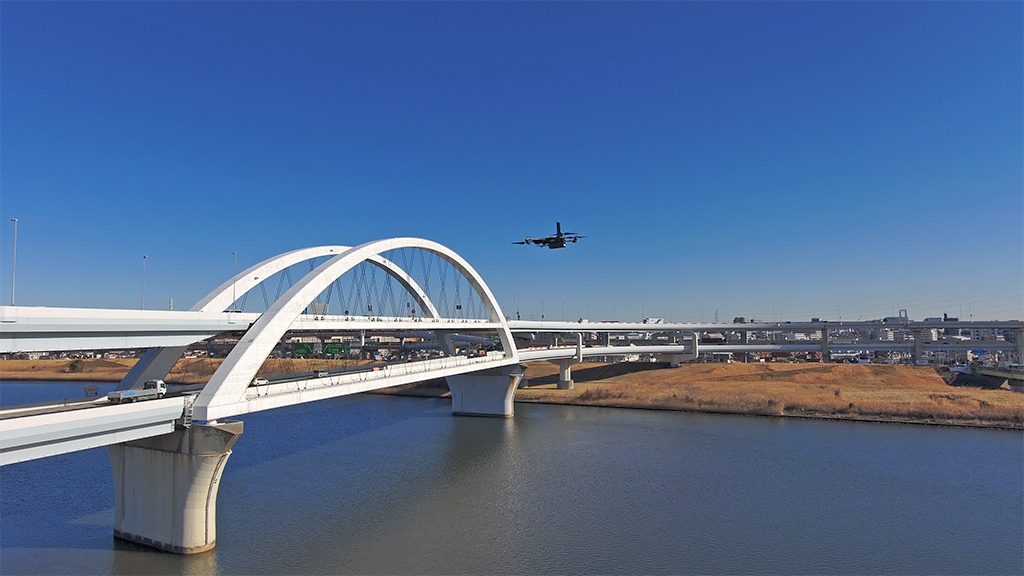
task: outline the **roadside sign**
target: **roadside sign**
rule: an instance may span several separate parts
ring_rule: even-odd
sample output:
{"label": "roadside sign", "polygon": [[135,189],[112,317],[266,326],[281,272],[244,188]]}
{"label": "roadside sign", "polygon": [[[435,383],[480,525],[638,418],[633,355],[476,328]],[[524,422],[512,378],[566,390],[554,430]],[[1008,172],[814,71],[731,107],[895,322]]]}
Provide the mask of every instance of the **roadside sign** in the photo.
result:
{"label": "roadside sign", "polygon": [[332,355],[350,354],[350,343],[346,342],[331,342],[324,344],[324,354]]}
{"label": "roadside sign", "polygon": [[306,356],[314,354],[314,343],[295,343],[295,354],[300,355],[306,355]]}

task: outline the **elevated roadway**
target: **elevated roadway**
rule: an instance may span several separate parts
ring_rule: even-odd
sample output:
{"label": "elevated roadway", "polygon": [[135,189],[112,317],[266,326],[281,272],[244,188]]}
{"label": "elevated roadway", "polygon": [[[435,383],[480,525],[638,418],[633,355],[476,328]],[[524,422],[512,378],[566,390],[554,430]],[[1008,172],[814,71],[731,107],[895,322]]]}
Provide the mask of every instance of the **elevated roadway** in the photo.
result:
{"label": "elevated roadway", "polygon": [[56,403],[48,408],[44,406],[18,407],[0,410],[0,465],[4,465],[44,457],[166,434],[174,431],[176,422],[182,418],[188,396],[178,396],[127,404],[110,404],[103,398],[67,405]]}

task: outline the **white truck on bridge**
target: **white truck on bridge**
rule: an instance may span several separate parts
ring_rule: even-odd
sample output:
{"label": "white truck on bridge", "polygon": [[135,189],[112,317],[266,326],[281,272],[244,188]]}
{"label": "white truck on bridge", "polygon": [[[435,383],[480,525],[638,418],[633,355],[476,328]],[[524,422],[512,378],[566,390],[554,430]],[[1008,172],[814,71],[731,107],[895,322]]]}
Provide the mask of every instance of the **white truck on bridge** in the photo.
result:
{"label": "white truck on bridge", "polygon": [[109,402],[113,403],[130,402],[162,398],[167,392],[167,385],[163,380],[158,379],[154,380],[149,380],[144,383],[141,389],[135,388],[110,392],[107,397]]}

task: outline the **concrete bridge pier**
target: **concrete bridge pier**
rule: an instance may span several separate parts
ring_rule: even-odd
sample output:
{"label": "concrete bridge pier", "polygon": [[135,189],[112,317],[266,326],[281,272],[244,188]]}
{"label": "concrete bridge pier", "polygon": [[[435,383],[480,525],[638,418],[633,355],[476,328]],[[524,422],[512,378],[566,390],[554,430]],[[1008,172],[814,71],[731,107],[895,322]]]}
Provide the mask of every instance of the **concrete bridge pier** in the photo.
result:
{"label": "concrete bridge pier", "polygon": [[514,413],[514,395],[525,373],[525,366],[517,365],[445,377],[451,393],[453,415],[512,417]]}
{"label": "concrete bridge pier", "polygon": [[923,348],[923,330],[916,329],[911,331],[914,339],[913,362],[914,365],[921,365]]}
{"label": "concrete bridge pier", "polygon": [[566,390],[570,390],[574,388],[574,384],[571,378],[571,365],[583,363],[583,338],[582,333],[576,333],[576,352],[575,356],[571,358],[554,360],[551,361],[559,366],[559,377],[557,389]]}
{"label": "concrete bridge pier", "polygon": [[559,366],[559,379],[557,385],[557,389],[564,390],[570,390],[574,389],[574,383],[571,377],[571,366],[579,362],[574,358],[569,359],[553,360],[552,362]]}
{"label": "concrete bridge pier", "polygon": [[827,363],[831,361],[831,357],[829,343],[829,339],[828,328],[825,326],[823,326],[821,332],[821,348],[822,346],[821,361],[823,363]]}
{"label": "concrete bridge pier", "polygon": [[225,421],[176,430],[169,434],[108,446],[115,484],[115,504],[114,537],[177,554],[196,554],[213,549],[216,541],[216,503],[220,479],[234,443],[242,433],[242,421]]}

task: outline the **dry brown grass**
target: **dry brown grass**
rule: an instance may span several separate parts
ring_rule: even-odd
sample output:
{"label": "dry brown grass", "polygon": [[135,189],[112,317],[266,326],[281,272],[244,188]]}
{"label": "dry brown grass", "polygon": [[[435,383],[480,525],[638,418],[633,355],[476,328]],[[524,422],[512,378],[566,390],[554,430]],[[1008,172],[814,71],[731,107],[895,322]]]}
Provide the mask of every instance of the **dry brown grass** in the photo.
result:
{"label": "dry brown grass", "polygon": [[[672,369],[649,370],[588,381],[577,376],[601,365],[582,364],[574,367],[575,390],[556,390],[553,383],[517,391],[517,400],[588,405],[670,409],[753,414],[924,422],[971,425],[994,425],[1024,429],[1024,394],[1009,391],[949,386],[929,367],[875,365],[761,364],[691,364]],[[533,363],[526,372],[533,381],[557,380],[557,367],[549,363]]]}
{"label": "dry brown grass", "polygon": [[[582,364],[573,367],[574,391],[555,390],[558,366],[547,362],[529,363],[526,377],[542,386],[518,390],[516,400],[570,404],[790,416],[901,421],[1024,428],[1024,394],[1011,391],[949,386],[931,368],[879,365],[761,364],[688,364],[671,370],[649,363]],[[97,360],[0,360],[0,380],[120,381],[135,363],[135,359]],[[368,362],[312,359],[268,359],[257,375],[268,376],[363,364]],[[219,359],[181,359],[167,377],[168,383],[193,384],[206,382],[223,361]]]}
{"label": "dry brown grass", "polygon": [[[136,359],[86,359],[77,361],[71,360],[0,360],[0,380],[67,381],[84,381],[119,382],[136,363]],[[366,364],[370,361],[308,359],[268,359],[258,372],[258,376],[268,376]],[[177,362],[166,378],[167,382],[177,384],[193,384],[206,383],[224,359],[184,358]]]}
{"label": "dry brown grass", "polygon": [[120,381],[135,363],[136,359],[84,359],[82,360],[6,360],[0,361],[0,380],[42,380],[65,381]]}

